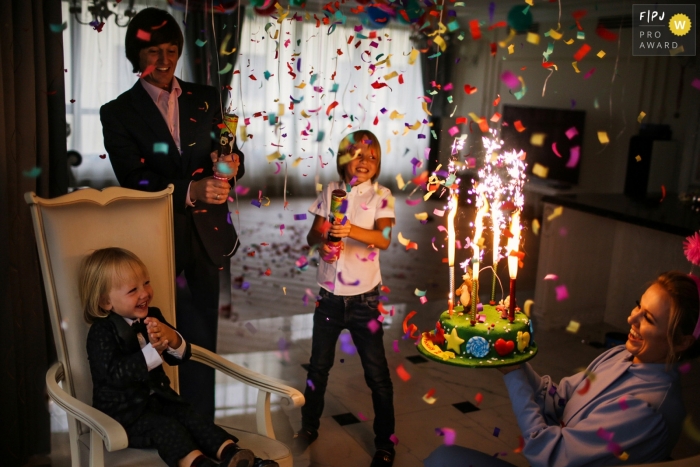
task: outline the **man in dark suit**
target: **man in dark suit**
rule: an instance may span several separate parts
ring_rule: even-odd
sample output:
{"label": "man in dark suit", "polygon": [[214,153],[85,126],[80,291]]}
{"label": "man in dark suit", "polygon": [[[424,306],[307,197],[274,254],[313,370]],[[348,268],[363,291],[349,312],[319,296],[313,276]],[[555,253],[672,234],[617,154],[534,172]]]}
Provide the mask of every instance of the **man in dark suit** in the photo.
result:
{"label": "man in dark suit", "polygon": [[[100,114],[103,127],[104,143],[117,178],[123,187],[147,191],[160,191],[172,183],[175,187],[173,198],[176,268],[176,276],[184,271],[187,285],[178,287],[177,325],[188,342],[216,351],[219,287],[219,273],[238,246],[238,239],[230,218],[227,201],[230,188],[229,179],[239,179],[244,173],[243,154],[233,143],[233,154],[219,157],[220,93],[212,87],[181,81],[173,76],[183,47],[183,35],[175,19],[165,11],[147,7],[133,18],[126,32],[126,54],[135,72],[140,72],[140,78],[132,88],[101,108]],[[187,362],[180,367],[180,393],[209,419],[214,417],[214,370],[199,363]],[[191,305],[181,298],[191,294]]]}

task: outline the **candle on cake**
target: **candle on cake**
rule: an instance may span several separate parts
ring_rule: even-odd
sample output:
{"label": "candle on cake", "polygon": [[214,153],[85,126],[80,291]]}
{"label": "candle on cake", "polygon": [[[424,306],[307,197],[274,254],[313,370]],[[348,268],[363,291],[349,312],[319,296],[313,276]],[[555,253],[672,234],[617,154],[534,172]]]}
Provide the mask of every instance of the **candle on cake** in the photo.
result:
{"label": "candle on cake", "polygon": [[454,190],[452,191],[448,205],[449,211],[447,219],[448,229],[448,256],[449,278],[449,285],[448,308],[450,315],[452,314],[454,304],[453,300],[454,292],[454,272],[455,250],[456,237],[455,235],[454,220],[456,215],[458,203],[458,197]]}
{"label": "candle on cake", "polygon": [[482,189],[477,185],[477,191],[478,195],[476,204],[477,210],[475,221],[475,225],[474,238],[471,245],[473,250],[472,265],[472,289],[470,309],[470,321],[472,325],[476,325],[476,308],[478,301],[478,282],[480,263],[480,247],[483,241],[482,237],[483,229],[483,218],[488,212],[488,203]]}
{"label": "candle on cake", "polygon": [[508,258],[508,267],[510,279],[510,294],[508,320],[513,323],[515,317],[516,295],[516,284],[518,264],[519,259],[518,254],[520,238],[520,211],[518,208],[513,214],[511,218],[510,233],[510,237],[508,241],[508,249],[509,253]]}

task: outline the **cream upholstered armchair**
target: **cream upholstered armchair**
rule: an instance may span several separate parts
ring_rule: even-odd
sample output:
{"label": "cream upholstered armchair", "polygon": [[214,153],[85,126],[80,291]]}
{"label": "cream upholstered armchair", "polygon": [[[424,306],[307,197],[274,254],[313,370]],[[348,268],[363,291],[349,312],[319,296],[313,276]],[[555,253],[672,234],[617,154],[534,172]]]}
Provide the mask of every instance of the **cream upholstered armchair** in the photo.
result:
{"label": "cream upholstered armchair", "polygon": [[[152,305],[158,307],[169,322],[176,325],[175,314],[174,248],[172,198],[173,187],[169,186],[165,191],[150,193],[116,187],[103,190],[85,189],[53,199],[43,199],[30,192],[25,195],[26,202],[30,205],[58,360],[47,372],[46,379],[48,394],[68,415],[71,460],[73,467],[85,466],[88,457],[90,467],[113,466],[141,466],[164,465],[154,450],[127,449],[128,442],[125,430],[115,420],[92,407],[92,382],[86,351],[86,340],[89,326],[84,322],[78,294],[77,275],[81,259],[92,250],[110,246],[126,248],[140,257],[148,267],[155,293]],[[258,389],[256,412],[257,434],[223,426],[240,440],[241,445],[254,451],[258,456],[276,460],[281,467],[291,467],[293,463],[289,448],[275,439],[270,412],[270,397],[276,394],[288,408],[302,406],[305,400],[299,391],[279,381],[240,366],[198,346],[192,345],[192,359],[213,367],[229,376]],[[177,368],[165,365],[174,389],[178,389]]]}

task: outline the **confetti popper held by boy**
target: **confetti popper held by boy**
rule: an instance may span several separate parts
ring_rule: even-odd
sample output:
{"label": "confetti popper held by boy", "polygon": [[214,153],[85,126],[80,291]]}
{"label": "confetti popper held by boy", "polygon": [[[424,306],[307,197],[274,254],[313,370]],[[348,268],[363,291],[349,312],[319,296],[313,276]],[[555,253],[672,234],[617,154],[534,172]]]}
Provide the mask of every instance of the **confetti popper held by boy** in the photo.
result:
{"label": "confetti popper held by boy", "polygon": [[[367,383],[372,393],[376,453],[370,467],[390,467],[394,460],[394,421],[393,389],[383,343],[383,329],[378,321],[381,280],[378,250],[372,260],[368,260],[368,245],[381,251],[389,248],[395,215],[390,190],[375,183],[381,169],[381,146],[375,135],[369,131],[359,130],[348,135],[340,142],[337,160],[337,169],[341,179],[326,186],[308,211],[316,216],[307,237],[309,246],[321,245],[318,250],[322,260],[318,266],[317,281],[321,288],[315,312],[311,356],[305,394],[306,403],[302,408],[302,426],[294,440],[293,451],[298,455],[317,439],[329,372],[334,362],[336,343],[342,330],[348,328],[361,360]],[[333,224],[328,224],[332,214],[332,197],[336,189],[347,192],[342,207],[335,209],[344,216],[333,215]]]}

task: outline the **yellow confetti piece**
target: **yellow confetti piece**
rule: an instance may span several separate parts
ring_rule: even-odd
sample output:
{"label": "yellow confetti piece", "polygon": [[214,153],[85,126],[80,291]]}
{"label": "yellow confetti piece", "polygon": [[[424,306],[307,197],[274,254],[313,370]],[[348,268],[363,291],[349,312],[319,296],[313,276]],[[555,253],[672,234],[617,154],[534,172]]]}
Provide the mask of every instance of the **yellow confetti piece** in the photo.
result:
{"label": "yellow confetti piece", "polygon": [[350,162],[353,158],[353,156],[349,154],[345,154],[345,155],[339,157],[338,162],[339,165],[344,165]]}
{"label": "yellow confetti piece", "polygon": [[435,403],[437,399],[433,397],[427,397],[426,398],[427,394],[423,396],[422,397],[423,401],[431,405]]}
{"label": "yellow confetti piece", "polygon": [[278,110],[277,117],[280,117],[284,115],[285,111],[285,107],[282,103],[278,104]]}
{"label": "yellow confetti piece", "polygon": [[391,139],[387,139],[386,146],[386,152],[387,154],[391,152]]}
{"label": "yellow confetti piece", "polygon": [[391,208],[394,208],[395,203],[395,199],[393,196],[389,196],[391,197],[387,198],[387,206]]}
{"label": "yellow confetti piece", "polygon": [[239,128],[240,139],[243,141],[246,141],[247,139],[247,126],[245,125],[240,125]]}
{"label": "yellow confetti piece", "polygon": [[508,50],[509,54],[513,54],[514,52],[514,44],[511,44],[508,46]]}
{"label": "yellow confetti piece", "polygon": [[476,122],[478,122],[480,119],[481,118],[474,113],[475,112],[470,112],[469,115],[470,118]]}
{"label": "yellow confetti piece", "polygon": [[432,115],[428,109],[427,104],[424,100],[422,103],[422,108],[425,113],[432,116]]}
{"label": "yellow confetti piece", "polygon": [[426,201],[431,197],[434,192],[435,191],[427,191],[429,192],[425,193],[423,197],[424,201]]}
{"label": "yellow confetti piece", "polygon": [[414,217],[418,220],[422,221],[423,220],[427,220],[428,216],[428,213],[426,212],[420,212],[422,213],[418,213],[414,214]]}
{"label": "yellow confetti piece", "polygon": [[640,155],[636,155],[638,156],[635,156],[635,160],[638,162],[640,162],[642,159]]}
{"label": "yellow confetti piece", "polygon": [[299,89],[303,89],[306,85],[306,84],[303,80],[299,85],[295,86],[295,87]]}
{"label": "yellow confetti piece", "polygon": [[[409,128],[412,130],[416,130],[420,128],[421,124],[421,122],[417,120],[415,124],[405,128]],[[425,102],[422,104],[425,105]]]}
{"label": "yellow confetti piece", "polygon": [[301,158],[297,158],[292,164],[292,167],[296,167],[300,164],[302,160]]}
{"label": "yellow confetti piece", "polygon": [[323,185],[321,183],[317,183],[316,186],[316,191],[318,192],[322,192],[323,190]]}
{"label": "yellow confetti piece", "polygon": [[547,178],[549,168],[538,163],[533,164],[532,174],[537,176],[541,178]]}
{"label": "yellow confetti piece", "polygon": [[401,114],[397,112],[399,111],[393,110],[391,114],[390,113],[390,118],[391,120],[398,119],[403,119],[405,116],[405,114]]}
{"label": "yellow confetti piece", "polygon": [[685,434],[695,441],[700,443],[700,430],[693,424],[692,419],[690,414],[688,414],[685,419],[683,425],[683,430]]}
{"label": "yellow confetti piece", "polygon": [[609,138],[607,132],[603,131],[598,131],[597,133],[599,141],[602,144],[608,144],[609,142]]}
{"label": "yellow confetti piece", "polygon": [[410,242],[410,239],[405,239],[400,231],[398,234],[398,240],[403,246],[407,246]]}
{"label": "yellow confetti piece", "polygon": [[446,49],[447,45],[445,41],[443,40],[441,36],[438,35],[434,37],[433,40],[439,47],[442,52],[444,52]]}
{"label": "yellow confetti piece", "polygon": [[282,287],[284,295],[286,295],[286,287],[284,286]]}
{"label": "yellow confetti piece", "polygon": [[644,118],[646,115],[647,114],[643,111],[641,111],[637,119],[638,123],[641,123]]}
{"label": "yellow confetti piece", "polygon": [[271,162],[280,158],[281,154],[277,151],[267,156],[266,157],[267,161],[270,162]]}
{"label": "yellow confetti piece", "polygon": [[301,114],[304,118],[310,118],[310,115],[304,110],[303,111],[302,109]]}
{"label": "yellow confetti piece", "polygon": [[530,144],[534,146],[541,147],[544,145],[544,141],[546,137],[546,134],[542,133],[533,133],[530,140]]}
{"label": "yellow confetti piece", "polygon": [[575,62],[572,62],[572,65],[576,73],[580,73],[580,71],[577,65],[577,61],[573,61]]}
{"label": "yellow confetti piece", "polygon": [[270,199],[268,197],[264,196],[261,198],[266,200],[267,201],[263,203],[262,206],[265,207],[269,206],[271,203]]}
{"label": "yellow confetti piece", "polygon": [[567,331],[571,333],[577,333],[580,327],[580,323],[576,321],[573,320],[572,319],[566,328],[566,332]]}
{"label": "yellow confetti piece", "polygon": [[534,0],[525,0],[525,4],[526,3],[531,6],[534,6]]}
{"label": "yellow confetti piece", "polygon": [[527,42],[532,44],[537,45],[540,43],[540,38],[539,34],[531,32],[527,32]]}
{"label": "yellow confetti piece", "polygon": [[685,51],[683,45],[681,45],[676,48],[670,50],[669,52],[671,56],[674,56]]}
{"label": "yellow confetti piece", "polygon": [[232,34],[228,33],[224,38],[223,42],[221,43],[220,50],[220,55],[225,56],[233,54],[237,49],[235,47],[229,51],[226,50],[226,46],[231,38],[232,38]]}
{"label": "yellow confetti piece", "polygon": [[416,61],[419,55],[419,51],[415,49],[412,49],[410,53],[408,63],[411,65],[413,65]]}
{"label": "yellow confetti piece", "polygon": [[629,456],[629,454],[625,452],[623,452],[618,456],[617,456],[620,460],[624,461],[628,460]]}
{"label": "yellow confetti piece", "polygon": [[549,35],[552,39],[557,40],[561,39],[563,36],[564,35],[558,32],[553,29],[550,29],[549,31]]}
{"label": "yellow confetti piece", "polygon": [[406,185],[403,179],[401,174],[397,174],[395,178],[397,182],[397,185],[399,190],[403,190],[403,189],[405,186]]}
{"label": "yellow confetti piece", "polygon": [[504,48],[515,38],[516,34],[515,30],[511,28],[508,29],[510,29],[508,37],[504,40],[499,42],[498,45],[502,48]]}
{"label": "yellow confetti piece", "polygon": [[602,59],[606,54],[603,50],[600,50],[597,54],[598,57]]}
{"label": "yellow confetti piece", "polygon": [[563,42],[566,43],[564,44],[570,45],[574,43],[574,39],[572,38]]}
{"label": "yellow confetti piece", "polygon": [[557,206],[547,218],[547,221],[551,221],[557,217],[561,216],[563,212],[563,207],[561,206]]}
{"label": "yellow confetti piece", "polygon": [[398,76],[398,72],[394,71],[384,76],[384,80],[387,81]]}
{"label": "yellow confetti piece", "polygon": [[531,225],[533,233],[538,236],[540,228],[540,224],[538,220],[536,219],[535,218],[532,222],[532,225]]}

